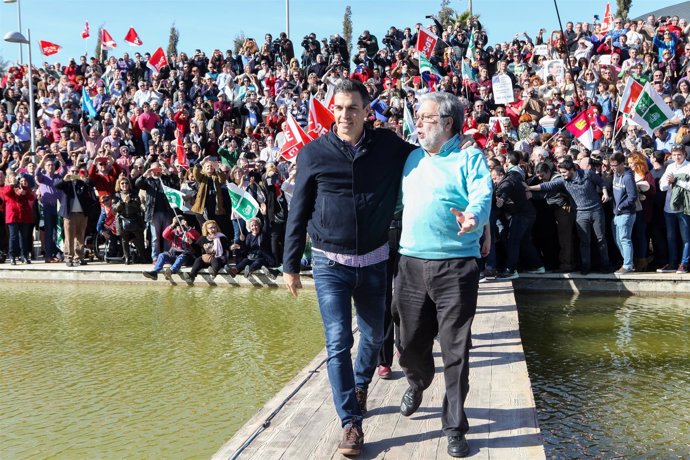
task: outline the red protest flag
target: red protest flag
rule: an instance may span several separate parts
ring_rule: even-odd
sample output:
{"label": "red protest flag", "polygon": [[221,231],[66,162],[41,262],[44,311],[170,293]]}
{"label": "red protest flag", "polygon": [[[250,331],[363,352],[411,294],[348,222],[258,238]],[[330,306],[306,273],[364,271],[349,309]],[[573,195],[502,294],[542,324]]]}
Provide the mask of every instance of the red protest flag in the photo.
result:
{"label": "red protest flag", "polygon": [[420,28],[416,46],[416,48],[419,52],[424,54],[429,60],[433,53],[436,44],[438,40],[437,36],[428,30]]}
{"label": "red protest flag", "polygon": [[622,112],[629,115],[642,92],[643,86],[631,77],[629,77],[626,84],[623,94],[622,94],[620,107]]}
{"label": "red protest flag", "polygon": [[168,65],[168,61],[164,51],[160,46],[151,56],[147,62],[147,67],[152,70],[155,74],[159,73],[162,68]]}
{"label": "red protest flag", "polygon": [[567,130],[583,144],[587,149],[591,150],[594,138],[592,128],[586,112],[582,112],[570,121],[564,128]]}
{"label": "red protest flag", "polygon": [[124,41],[134,46],[141,46],[143,43],[139,37],[137,33],[133,27],[130,27],[130,28],[126,35],[124,39]]}
{"label": "red protest flag", "polygon": [[101,34],[101,44],[103,48],[110,49],[117,47],[116,43],[112,37],[105,28],[103,28]]}
{"label": "red protest flag", "polygon": [[503,131],[501,124],[498,118],[494,118],[490,128],[490,132],[498,134],[498,133],[502,133]]}
{"label": "red protest flag", "polygon": [[183,134],[179,131],[177,131],[176,150],[177,159],[178,165],[183,166],[188,166],[186,149],[185,149],[183,141]]}
{"label": "red protest flag", "polygon": [[286,128],[284,132],[285,138],[285,142],[281,148],[280,155],[287,160],[290,161],[297,156],[301,148],[312,140],[304,131],[291,114],[288,114]]}
{"label": "red protest flag", "polygon": [[310,102],[308,123],[307,130],[307,134],[311,139],[315,139],[326,134],[335,121],[334,115],[316,98],[312,97]]}
{"label": "red protest flag", "polygon": [[603,17],[600,28],[600,33],[607,33],[612,29],[614,21],[611,11],[610,7],[610,3],[607,3],[605,9],[604,17]]}
{"label": "red protest flag", "polygon": [[51,56],[58,53],[62,48],[62,47],[56,44],[43,40],[39,40],[39,44],[41,52],[44,56]]}
{"label": "red protest flag", "polygon": [[90,37],[90,29],[88,21],[86,21],[85,24],[85,26],[82,32],[81,33],[81,37],[84,39],[86,39]]}

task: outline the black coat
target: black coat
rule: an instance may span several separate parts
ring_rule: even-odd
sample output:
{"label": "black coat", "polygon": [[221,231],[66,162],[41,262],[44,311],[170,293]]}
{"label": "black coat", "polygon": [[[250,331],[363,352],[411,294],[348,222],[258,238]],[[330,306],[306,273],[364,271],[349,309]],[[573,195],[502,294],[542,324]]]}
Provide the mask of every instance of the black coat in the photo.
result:
{"label": "black coat", "polygon": [[403,167],[409,154],[416,147],[405,142],[392,131],[385,129],[367,130],[361,146],[356,153],[331,131],[304,146],[297,157],[297,176],[286,229],[284,258],[284,272],[299,273],[300,261],[305,246],[306,232],[310,235],[314,248],[344,254],[363,255],[387,243],[389,227],[398,198]]}

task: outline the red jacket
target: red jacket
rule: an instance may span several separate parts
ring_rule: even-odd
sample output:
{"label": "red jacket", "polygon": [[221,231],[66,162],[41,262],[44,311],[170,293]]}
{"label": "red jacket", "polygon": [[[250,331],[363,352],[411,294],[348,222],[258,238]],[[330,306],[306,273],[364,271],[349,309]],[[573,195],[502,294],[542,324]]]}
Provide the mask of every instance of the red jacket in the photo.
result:
{"label": "red jacket", "polygon": [[115,161],[112,165],[107,175],[103,175],[97,172],[97,163],[94,161],[88,171],[89,177],[93,184],[93,185],[96,190],[99,197],[100,197],[106,194],[114,197],[116,182],[121,172],[120,166]]}
{"label": "red jacket", "polygon": [[13,185],[6,185],[4,188],[5,212],[5,220],[7,224],[14,223],[33,223],[33,204],[35,200],[35,194],[28,188],[24,187],[25,193],[18,195]]}

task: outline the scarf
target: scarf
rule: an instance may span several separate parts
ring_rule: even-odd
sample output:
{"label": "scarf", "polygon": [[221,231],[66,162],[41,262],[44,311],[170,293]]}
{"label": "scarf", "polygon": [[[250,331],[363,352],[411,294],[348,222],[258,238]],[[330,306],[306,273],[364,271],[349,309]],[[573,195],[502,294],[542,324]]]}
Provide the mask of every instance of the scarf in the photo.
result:
{"label": "scarf", "polygon": [[221,241],[221,238],[226,236],[222,232],[217,232],[212,236],[207,234],[207,238],[213,242],[214,257],[220,258],[223,257],[224,253]]}

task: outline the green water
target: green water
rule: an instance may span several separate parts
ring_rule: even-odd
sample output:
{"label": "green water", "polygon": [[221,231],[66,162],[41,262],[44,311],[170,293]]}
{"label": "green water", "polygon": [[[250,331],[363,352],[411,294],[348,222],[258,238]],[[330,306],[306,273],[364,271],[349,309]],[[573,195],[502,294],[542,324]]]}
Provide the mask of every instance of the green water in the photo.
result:
{"label": "green water", "polygon": [[323,348],[323,335],[314,292],[304,291],[296,301],[282,289],[204,288],[186,289],[141,286],[1,283],[0,306],[0,459],[119,459],[124,458],[207,459],[271,397],[291,379]]}
{"label": "green water", "polygon": [[690,458],[690,298],[631,297],[625,298],[584,295],[580,297],[551,294],[517,295],[522,339],[548,458],[640,458],[661,459]]}

